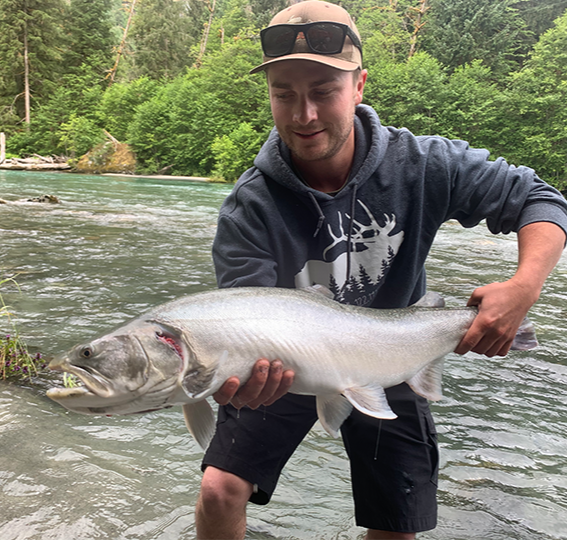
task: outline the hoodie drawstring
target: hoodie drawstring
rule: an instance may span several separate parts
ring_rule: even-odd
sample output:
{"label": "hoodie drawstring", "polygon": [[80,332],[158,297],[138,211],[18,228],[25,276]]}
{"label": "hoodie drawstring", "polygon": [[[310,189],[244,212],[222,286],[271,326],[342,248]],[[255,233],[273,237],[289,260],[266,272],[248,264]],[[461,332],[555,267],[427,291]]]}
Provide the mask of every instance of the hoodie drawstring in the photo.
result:
{"label": "hoodie drawstring", "polygon": [[325,220],[325,216],[320,206],[317,201],[312,192],[309,191],[308,194],[319,215],[318,222],[315,232],[313,236],[314,238],[317,236],[321,229]]}
{"label": "hoodie drawstring", "polygon": [[351,263],[352,241],[352,236],[354,224],[354,220],[356,197],[357,190],[358,184],[354,182],[352,193],[351,203],[351,207],[348,231],[347,238],[347,260],[346,275],[346,279],[341,289],[341,295],[348,285],[350,280],[351,270]]}

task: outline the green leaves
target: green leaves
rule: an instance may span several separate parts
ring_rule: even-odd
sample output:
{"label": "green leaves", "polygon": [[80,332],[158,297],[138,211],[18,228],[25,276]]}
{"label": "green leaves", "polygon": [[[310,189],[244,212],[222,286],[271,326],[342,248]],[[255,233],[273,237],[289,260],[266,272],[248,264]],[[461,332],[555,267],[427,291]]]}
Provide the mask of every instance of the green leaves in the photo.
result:
{"label": "green leaves", "polygon": [[[137,155],[139,171],[155,172],[169,165],[173,174],[219,175],[232,180],[252,164],[255,153],[273,126],[264,77],[247,73],[262,60],[258,31],[287,3],[283,0],[217,0],[203,58],[195,65],[212,4],[202,0],[145,0],[137,3],[132,26],[120,64],[117,81],[109,87],[105,76],[115,63],[110,45],[118,46],[128,12],[119,11],[121,0],[0,0],[0,129],[8,133],[7,147],[11,153],[82,154],[104,128],[120,141],[129,142]],[[427,11],[420,0],[345,0],[342,4],[353,15],[363,38],[365,66],[369,72],[364,101],[375,107],[384,124],[406,127],[418,134],[435,134],[468,140],[473,146],[486,148],[513,163],[531,166],[545,179],[559,187],[567,187],[567,15],[563,15],[545,35],[537,35],[552,25],[551,18],[567,8],[567,0],[431,0]],[[23,31],[28,35],[32,116],[30,126],[23,126]],[[417,29],[417,53],[409,52]]]}
{"label": "green leaves", "polygon": [[209,175],[215,166],[215,153],[211,150],[214,141],[232,133],[244,122],[255,133],[252,137],[255,142],[260,135],[265,138],[272,126],[265,84],[261,75],[248,75],[249,70],[258,63],[261,57],[259,43],[249,39],[239,39],[225,44],[217,51],[208,55],[200,68],[190,70],[186,76],[180,77],[169,83],[153,98],[139,107],[130,127],[128,139],[144,169],[156,171],[165,166],[172,166],[173,174]]}

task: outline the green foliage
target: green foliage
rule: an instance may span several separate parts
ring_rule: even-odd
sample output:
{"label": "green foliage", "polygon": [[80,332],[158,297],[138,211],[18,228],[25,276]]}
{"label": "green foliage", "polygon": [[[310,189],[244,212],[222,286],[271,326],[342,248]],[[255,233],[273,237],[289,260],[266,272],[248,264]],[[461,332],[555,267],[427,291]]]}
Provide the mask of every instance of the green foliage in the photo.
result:
{"label": "green foliage", "polygon": [[[64,18],[64,0],[0,0],[0,107],[5,111],[0,116],[1,120],[10,122],[17,118],[24,118],[24,102],[23,98],[24,86],[24,56],[26,42],[29,64],[29,79],[33,101],[49,96],[61,74],[61,44],[65,40],[59,21]],[[10,113],[6,115],[6,107]],[[0,129],[5,130],[1,125]]]}
{"label": "green foliage", "polygon": [[215,138],[230,134],[243,122],[248,122],[256,132],[265,136],[270,131],[272,124],[263,77],[248,75],[249,70],[257,64],[260,57],[259,43],[246,39],[239,39],[225,44],[217,51],[207,56],[200,69],[192,69],[186,76],[178,78],[164,87],[154,98],[140,106],[130,127],[129,140],[142,166],[147,170],[157,170],[170,164],[175,174],[205,175],[210,173],[214,166],[214,159],[211,153],[211,146]]}
{"label": "green foliage", "polygon": [[505,140],[508,151],[512,156],[531,166],[547,180],[562,189],[567,188],[567,12],[557,20],[555,27],[547,31],[536,45],[530,58],[523,69],[513,76],[508,98],[510,121]]}
{"label": "green foliage", "polygon": [[426,53],[421,52],[416,54],[406,61],[401,63],[382,61],[368,68],[369,75],[365,95],[365,101],[376,109],[380,115],[383,123],[401,127],[405,127],[417,134],[435,134],[440,132],[438,118],[444,102],[445,87],[447,78],[442,66],[439,62]]}
{"label": "green foliage", "polygon": [[513,5],[525,23],[528,31],[527,36],[528,38],[525,43],[524,48],[532,47],[540,36],[546,31],[553,26],[553,21],[564,13],[567,9],[567,0],[516,0]]}
{"label": "green foliage", "polygon": [[408,30],[408,21],[404,11],[400,10],[400,6],[394,6],[387,2],[379,2],[380,5],[371,6],[363,10],[356,23],[364,44],[364,58],[366,65],[373,65],[380,62],[389,61],[402,62],[408,58],[410,47],[410,34]]}
{"label": "green foliage", "polygon": [[60,127],[69,122],[72,116],[85,118],[95,125],[98,121],[97,112],[103,93],[101,86],[97,84],[98,79],[91,69],[85,68],[85,73],[77,75],[68,75],[62,78],[62,84],[41,105],[36,108],[28,129],[13,135],[7,139],[7,147],[13,152],[21,155],[36,153],[45,155],[56,154],[65,154],[66,148],[62,143]]}
{"label": "green foliage", "polygon": [[193,61],[190,55],[191,47],[198,37],[194,22],[191,17],[190,8],[186,2],[174,0],[145,0],[140,3],[133,21],[131,33],[135,53],[133,71],[136,77],[145,76],[155,79],[172,78],[182,73]]}
{"label": "green foliage", "polygon": [[58,130],[59,138],[59,148],[63,149],[63,154],[72,158],[78,157],[86,153],[93,147],[100,143],[104,137],[102,130],[90,119],[72,114],[68,122],[62,124]]}
{"label": "green foliage", "polygon": [[452,71],[459,66],[469,63],[476,59],[480,59],[498,75],[503,75],[517,66],[517,62],[521,60],[520,53],[522,43],[526,38],[525,23],[513,7],[513,0],[506,0],[495,2],[491,0],[432,0],[432,7],[424,30],[425,36],[423,43],[426,50]]}
{"label": "green foliage", "polygon": [[494,149],[499,147],[502,125],[497,119],[501,120],[499,111],[506,108],[505,96],[502,91],[493,81],[493,72],[478,59],[470,64],[457,68],[447,81],[443,93],[443,102],[439,109],[439,131],[446,137],[466,140],[473,146]]}
{"label": "green foliage", "polygon": [[245,122],[239,125],[235,130],[228,135],[215,138],[211,146],[211,150],[215,161],[215,165],[212,175],[216,177],[220,177],[227,181],[236,181],[241,174],[247,169],[252,166],[254,159],[261,147],[263,140],[262,136],[254,130],[249,123]]}
{"label": "green foliage", "polygon": [[101,125],[116,138],[121,141],[126,141],[128,128],[134,117],[139,106],[153,97],[157,93],[160,83],[147,77],[142,77],[129,83],[115,83],[106,90],[102,96],[99,107],[97,109],[97,116]]}
{"label": "green foliage", "polygon": [[111,56],[114,39],[110,17],[112,5],[112,0],[71,0],[66,23],[69,30],[69,44],[64,56],[65,68],[72,69],[87,66],[102,78],[111,65]]}
{"label": "green foliage", "polygon": [[[12,329],[11,332],[0,336],[0,380],[21,379],[28,379],[37,374],[39,369],[45,368],[45,364],[40,353],[33,356],[29,353],[24,341],[19,336],[14,321],[8,307],[0,294],[0,318],[7,318]],[[0,281],[0,287],[10,284],[18,286],[14,279],[8,278]]]}
{"label": "green foliage", "polygon": [[[8,152],[19,155],[35,153],[81,155],[97,143],[104,128],[121,142],[129,142],[136,153],[140,172],[155,172],[169,165],[173,174],[217,175],[233,180],[247,168],[273,125],[263,75],[248,75],[248,71],[262,60],[258,33],[278,11],[287,5],[285,0],[217,0],[204,56],[196,63],[211,4],[201,0],[146,0],[139,2],[116,82],[109,87],[104,75],[113,64],[127,14],[120,0],[0,0],[0,130],[7,132]],[[354,18],[363,38],[365,66],[369,72],[364,101],[375,107],[383,123],[408,128],[417,134],[434,134],[464,139],[518,164],[533,166],[542,177],[560,187],[567,184],[566,14],[552,27],[552,19],[567,8],[567,0],[431,0],[417,37],[417,53],[408,58],[419,0],[342,0],[342,4]],[[23,127],[23,30],[29,37],[32,95],[32,122]]]}

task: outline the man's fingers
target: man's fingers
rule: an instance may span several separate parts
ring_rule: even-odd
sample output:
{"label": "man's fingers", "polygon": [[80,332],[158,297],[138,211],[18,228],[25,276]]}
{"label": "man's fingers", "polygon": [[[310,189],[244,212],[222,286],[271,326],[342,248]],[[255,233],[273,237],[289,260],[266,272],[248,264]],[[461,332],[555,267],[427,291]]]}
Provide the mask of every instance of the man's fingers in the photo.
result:
{"label": "man's fingers", "polygon": [[508,352],[511,346],[513,339],[513,335],[510,339],[509,333],[502,329],[488,327],[474,323],[465,335],[455,350],[456,354],[464,354],[470,351],[490,357],[497,356],[505,356]]}
{"label": "man's fingers", "polygon": [[258,398],[265,386],[267,381],[270,368],[270,362],[266,359],[260,359],[254,366],[250,379],[240,388],[236,394],[230,401],[233,406],[239,409],[252,402]]}
{"label": "man's fingers", "polygon": [[266,359],[260,359],[255,364],[249,380],[241,388],[238,377],[230,377],[212,397],[221,405],[232,404],[235,408],[239,409],[245,406],[255,409],[261,405],[270,405],[287,393],[294,380],[294,372],[290,370],[283,371],[283,366],[281,360],[275,360],[271,363]]}
{"label": "man's fingers", "polygon": [[238,377],[231,377],[225,382],[217,392],[213,394],[214,400],[220,405],[227,405],[231,400],[234,396],[238,390],[240,383]]}
{"label": "man's fingers", "polygon": [[292,370],[287,370],[283,372],[281,380],[277,390],[272,397],[265,402],[264,403],[265,406],[268,406],[272,404],[288,392],[290,388],[293,383],[295,374]]}
{"label": "man's fingers", "polygon": [[279,387],[282,377],[283,371],[283,367],[280,360],[275,360],[270,365],[267,380],[265,385],[257,397],[247,403],[248,407],[255,409],[266,402],[266,400],[272,397]]}

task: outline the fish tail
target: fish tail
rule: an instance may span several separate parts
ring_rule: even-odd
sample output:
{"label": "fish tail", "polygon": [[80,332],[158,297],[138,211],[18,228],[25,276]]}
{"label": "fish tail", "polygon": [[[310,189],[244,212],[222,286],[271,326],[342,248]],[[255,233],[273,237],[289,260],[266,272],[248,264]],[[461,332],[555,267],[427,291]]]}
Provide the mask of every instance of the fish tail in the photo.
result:
{"label": "fish tail", "polygon": [[511,345],[511,350],[529,350],[537,347],[538,343],[533,323],[526,317],[521,324]]}

